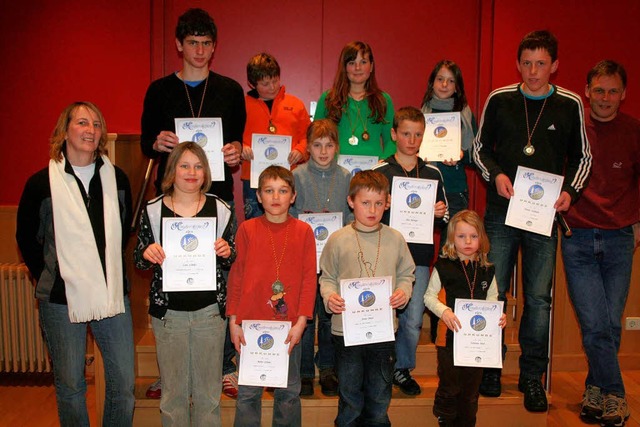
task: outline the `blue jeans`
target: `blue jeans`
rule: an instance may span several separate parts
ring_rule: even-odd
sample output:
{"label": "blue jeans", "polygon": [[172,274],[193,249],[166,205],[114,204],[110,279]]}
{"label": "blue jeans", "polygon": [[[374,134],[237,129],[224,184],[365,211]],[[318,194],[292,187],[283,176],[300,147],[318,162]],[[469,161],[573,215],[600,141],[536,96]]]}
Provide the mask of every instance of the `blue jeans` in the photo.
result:
{"label": "blue jeans", "polygon": [[197,311],[182,311],[168,310],[163,319],[152,318],[152,325],[156,343],[158,364],[163,385],[160,406],[163,426],[185,426],[194,425],[221,426],[219,405],[222,387],[221,380],[223,349],[226,326],[226,321],[221,318],[217,304],[213,304]]}
{"label": "blue jeans", "polygon": [[393,374],[395,362],[395,345],[394,341],[379,343],[344,347],[344,337],[333,335],[336,354],[336,368],[339,385],[339,401],[338,414],[335,421],[336,426],[340,427],[349,426],[391,426],[387,412],[391,399]]}
{"label": "blue jeans", "polygon": [[[315,370],[314,363],[317,365],[319,370],[329,369],[334,368],[335,362],[334,348],[331,336],[331,314],[327,313],[325,309],[322,297],[318,288],[316,298],[314,316],[308,320],[301,342],[302,351],[301,362],[301,378],[306,379],[313,379],[315,376]],[[318,323],[318,350],[314,358],[315,342],[316,318]]]}
{"label": "blue jeans", "polygon": [[617,354],[620,346],[621,328],[621,319],[629,290],[633,260],[634,240],[631,226],[619,230],[573,229],[573,237],[562,239],[562,252],[567,278],[568,291],[576,312],[582,333],[582,342],[588,360],[589,368],[585,384],[600,387],[605,394],[611,393],[624,397],[625,391]]}
{"label": "blue jeans", "polygon": [[402,310],[397,310],[398,323],[398,329],[396,335],[396,351],[397,359],[395,365],[395,369],[406,369],[413,370],[416,366],[416,352],[419,338],[422,326],[425,307],[424,300],[429,278],[429,266],[416,266],[415,275],[415,280],[411,297],[406,307]]}
{"label": "blue jeans", "polygon": [[505,215],[486,211],[484,223],[491,244],[489,259],[495,266],[495,274],[498,286],[499,300],[506,301],[506,294],[509,289],[511,275],[517,259],[518,249],[522,247],[522,264],[524,307],[519,330],[519,340],[522,352],[520,358],[520,377],[524,379],[531,378],[540,379],[548,367],[549,334],[551,303],[551,285],[555,262],[557,239],[556,231],[554,227],[551,238],[505,225]]}
{"label": "blue jeans", "polygon": [[[286,388],[274,388],[274,395],[272,427],[283,426],[298,427],[302,425],[301,420],[301,404],[299,395],[301,386],[300,373],[301,345],[294,346],[289,357],[288,380]],[[235,414],[234,427],[255,427],[261,425],[261,405],[262,401],[263,387],[248,386],[240,385],[238,388],[238,394]]]}
{"label": "blue jeans", "polygon": [[242,183],[243,187],[244,209],[245,218],[246,220],[258,217],[263,215],[263,210],[260,204],[257,199],[257,189],[251,188],[250,184],[250,180],[243,180]]}
{"label": "blue jeans", "polygon": [[70,323],[67,305],[56,304],[39,300],[39,313],[42,330],[53,363],[54,379],[60,424],[63,427],[89,426],[86,402],[85,362],[87,326],[90,327],[103,357],[105,376],[105,393],[104,412],[102,422],[103,426],[132,426],[135,399],[134,394],[135,377],[134,372],[134,350],[132,322],[129,299],[125,295],[125,312],[110,318],[82,323]]}

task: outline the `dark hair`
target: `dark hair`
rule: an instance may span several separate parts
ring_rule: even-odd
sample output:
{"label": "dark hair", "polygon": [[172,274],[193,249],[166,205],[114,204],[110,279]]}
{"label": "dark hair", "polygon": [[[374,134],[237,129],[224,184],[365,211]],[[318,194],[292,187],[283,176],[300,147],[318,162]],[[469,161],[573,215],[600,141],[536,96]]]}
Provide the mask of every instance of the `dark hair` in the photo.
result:
{"label": "dark hair", "polygon": [[203,166],[204,175],[203,182],[200,192],[203,194],[211,187],[211,172],[206,154],[200,145],[192,141],[188,141],[179,144],[178,146],[174,147],[168,157],[165,173],[161,184],[161,188],[164,194],[170,195],[173,194],[176,171],[177,165],[182,155],[187,151],[189,151],[195,155]]}
{"label": "dark hair", "polygon": [[198,8],[189,9],[179,17],[175,32],[175,36],[181,44],[187,36],[210,36],[215,44],[217,40],[217,28],[213,19],[205,10]]}
{"label": "dark hair", "polygon": [[263,171],[259,176],[259,180],[257,192],[261,193],[266,180],[270,180],[281,179],[291,187],[292,193],[295,193],[295,181],[293,175],[291,171],[281,166],[276,165],[272,165],[263,170]]}
{"label": "dark hair", "polygon": [[520,42],[517,53],[517,60],[520,61],[521,55],[524,50],[532,50],[543,49],[547,51],[551,58],[552,62],[556,62],[558,55],[558,40],[549,30],[539,30],[528,33]]}
{"label": "dark hair", "polygon": [[[350,83],[346,71],[346,66],[350,61],[354,61],[360,52],[364,58],[367,55],[372,65],[374,65],[374,59],[371,47],[366,43],[359,41],[349,42],[342,50],[338,62],[338,66],[332,87],[329,91],[325,99],[325,104],[327,112],[327,117],[337,123],[339,123],[342,116],[343,110],[347,106],[350,87]],[[379,89],[375,75],[375,65],[372,70],[369,78],[365,84],[365,94],[371,114],[370,116],[376,124],[383,122],[388,107],[380,89]]]}
{"label": "dark hair", "polygon": [[432,70],[428,80],[428,86],[422,101],[422,105],[424,106],[434,97],[434,83],[438,73],[443,67],[448,69],[453,74],[455,81],[455,91],[452,97],[454,101],[453,111],[462,111],[468,104],[464,87],[464,83],[460,67],[453,61],[444,59],[438,62]]}
{"label": "dark hair", "polygon": [[393,129],[396,130],[401,122],[406,121],[417,122],[421,123],[424,127],[426,125],[425,120],[424,114],[420,110],[415,107],[411,106],[405,106],[396,111],[394,115],[393,124]]}
{"label": "dark hair", "polygon": [[108,135],[105,120],[103,115],[96,105],[90,102],[84,101],[78,101],[69,105],[61,112],[51,136],[50,141],[50,158],[57,162],[62,161],[62,153],[68,128],[73,116],[78,109],[85,108],[96,114],[101,124],[101,136],[95,153],[95,157],[107,154],[107,143]]}
{"label": "dark hair", "polygon": [[336,124],[332,121],[328,119],[319,119],[312,122],[307,129],[307,147],[309,148],[312,142],[317,139],[326,137],[339,146],[338,130]]}
{"label": "dark hair", "polygon": [[250,59],[247,65],[247,81],[254,87],[261,80],[265,78],[280,77],[280,67],[275,57],[267,53],[259,53]]}
{"label": "dark hair", "polygon": [[593,79],[597,77],[608,76],[612,76],[619,75],[622,82],[623,88],[626,88],[627,80],[627,75],[624,67],[620,64],[612,60],[602,60],[595,65],[587,74],[587,83],[590,87]]}
{"label": "dark hair", "polygon": [[364,170],[356,173],[352,178],[350,182],[348,197],[352,200],[360,190],[368,190],[389,195],[390,193],[390,186],[389,181],[385,175],[377,171],[371,170]]}

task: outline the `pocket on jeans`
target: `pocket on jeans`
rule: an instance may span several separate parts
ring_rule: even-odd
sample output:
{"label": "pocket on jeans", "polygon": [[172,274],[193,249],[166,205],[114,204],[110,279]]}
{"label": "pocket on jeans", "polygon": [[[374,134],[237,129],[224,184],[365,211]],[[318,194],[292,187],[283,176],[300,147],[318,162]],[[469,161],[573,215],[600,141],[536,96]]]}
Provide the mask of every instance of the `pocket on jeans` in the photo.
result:
{"label": "pocket on jeans", "polygon": [[388,348],[384,348],[380,349],[376,356],[376,363],[380,368],[381,375],[384,380],[388,384],[392,382],[393,374],[396,361],[395,349],[393,345],[392,347]]}

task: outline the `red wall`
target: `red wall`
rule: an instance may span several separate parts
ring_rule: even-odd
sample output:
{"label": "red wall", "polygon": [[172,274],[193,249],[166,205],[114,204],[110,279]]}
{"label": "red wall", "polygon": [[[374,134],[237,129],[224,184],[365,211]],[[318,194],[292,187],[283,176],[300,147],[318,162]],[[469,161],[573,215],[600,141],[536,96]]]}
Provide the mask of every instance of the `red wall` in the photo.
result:
{"label": "red wall", "polygon": [[[357,38],[373,45],[380,86],[392,96],[395,106],[419,105],[432,64],[445,57],[455,60],[463,70],[468,98],[477,116],[490,89],[518,80],[515,58],[518,41],[530,30],[544,28],[552,30],[560,40],[560,68],[553,81],[582,94],[586,72],[596,61],[609,57],[625,64],[630,78],[624,110],[640,118],[640,93],[634,84],[640,75],[640,65],[633,31],[640,16],[640,4],[635,0],[590,0],[519,2],[508,0],[408,0],[394,3],[381,0],[253,0],[163,1],[121,0],[86,2],[70,0],[59,6],[21,2],[3,6],[0,23],[0,55],[3,59],[0,90],[0,181],[0,204],[17,204],[26,177],[46,165],[48,154],[47,140],[62,107],[79,98],[94,101],[104,112],[110,132],[137,133],[143,97],[150,80],[181,68],[172,38],[177,17],[188,7],[205,7],[214,17],[219,29],[219,41],[212,68],[237,80],[246,87],[245,65],[251,55],[266,50],[278,57],[287,90],[301,98],[307,106],[331,85],[342,45]],[[483,190],[472,172],[472,191],[477,190],[477,210],[483,209]]]}
{"label": "red wall", "polygon": [[116,0],[90,2],[75,0],[63,2],[3,2],[0,18],[0,57],[3,63],[0,69],[0,174],[0,204],[17,204],[26,179],[36,171],[46,166],[48,159],[48,139],[60,113],[65,106],[77,100],[87,100],[96,103],[105,116],[109,132],[139,132],[142,97],[150,80],[149,24],[150,20],[149,2]]}

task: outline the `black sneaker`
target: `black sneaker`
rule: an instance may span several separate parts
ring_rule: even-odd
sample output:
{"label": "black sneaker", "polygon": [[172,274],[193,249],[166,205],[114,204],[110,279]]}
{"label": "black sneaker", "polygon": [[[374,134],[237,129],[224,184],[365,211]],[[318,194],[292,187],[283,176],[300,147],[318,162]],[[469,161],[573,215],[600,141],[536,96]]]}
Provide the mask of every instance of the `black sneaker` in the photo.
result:
{"label": "black sneaker", "polygon": [[525,379],[521,378],[519,381],[518,388],[524,395],[524,405],[527,410],[531,412],[546,412],[548,409],[548,404],[546,394],[540,379],[530,378]]}
{"label": "black sneaker", "polygon": [[497,369],[484,369],[483,374],[482,380],[479,388],[479,392],[482,396],[489,397],[499,397],[501,394],[501,370]]}
{"label": "black sneaker", "polygon": [[336,376],[333,368],[329,368],[320,370],[320,377],[319,381],[321,388],[321,392],[326,396],[336,396],[338,393],[338,380]]}
{"label": "black sneaker", "polygon": [[399,370],[395,370],[393,377],[393,383],[398,386],[403,393],[413,396],[421,394],[421,389],[417,382],[412,378],[410,373],[408,369],[401,369]]}
{"label": "black sneaker", "polygon": [[301,385],[300,396],[309,397],[309,396],[313,396],[314,392],[313,378],[302,378],[301,381]]}

